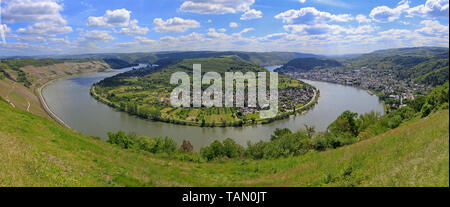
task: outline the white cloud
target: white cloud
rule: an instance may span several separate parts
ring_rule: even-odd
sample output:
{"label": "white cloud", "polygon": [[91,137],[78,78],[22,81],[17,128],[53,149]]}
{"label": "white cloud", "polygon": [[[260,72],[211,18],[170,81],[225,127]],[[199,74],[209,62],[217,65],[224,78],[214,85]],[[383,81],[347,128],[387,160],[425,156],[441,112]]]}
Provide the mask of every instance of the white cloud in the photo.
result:
{"label": "white cloud", "polygon": [[415,31],[419,32],[417,33],[428,36],[447,36],[448,39],[449,32],[449,28],[448,24],[447,26],[441,24],[437,21],[433,20],[425,20],[420,23],[425,26],[424,27]]}
{"label": "white cloud", "polygon": [[369,23],[372,21],[365,16],[365,15],[360,14],[356,16],[356,20],[360,23]]}
{"label": "white cloud", "polygon": [[59,20],[63,19],[60,14],[63,9],[62,5],[58,4],[58,0],[11,0],[4,2],[5,6],[1,12],[3,21],[7,23],[26,22],[33,22],[47,20]]}
{"label": "white cloud", "polygon": [[246,28],[242,30],[238,33],[234,33],[231,35],[236,36],[241,36],[243,34],[254,30],[254,28]]}
{"label": "white cloud", "polygon": [[235,22],[230,22],[229,27],[233,28],[238,27],[238,24]]}
{"label": "white cloud", "polygon": [[270,42],[281,39],[282,38],[287,36],[289,34],[285,33],[273,33],[275,34],[270,34],[263,37],[258,38],[259,41],[262,42]]}
{"label": "white cloud", "polygon": [[221,28],[217,30],[222,33],[226,32],[226,29],[225,28]]}
{"label": "white cloud", "polygon": [[327,12],[322,12],[313,7],[306,7],[299,10],[289,10],[281,13],[275,16],[276,19],[281,19],[284,23],[295,24],[305,24],[310,25],[317,24],[321,24],[332,21],[341,22],[348,22],[354,18],[349,14],[341,14],[337,15],[331,14]]}
{"label": "white cloud", "polygon": [[433,18],[438,17],[449,17],[449,0],[427,0],[426,3],[412,8],[407,11],[410,17],[411,16],[417,16]]}
{"label": "white cloud", "polygon": [[47,40],[51,43],[60,44],[70,44],[70,41],[68,39],[64,38],[50,38]]}
{"label": "white cloud", "polygon": [[321,35],[330,33],[334,32],[335,33],[340,33],[338,32],[342,30],[342,27],[336,25],[322,24],[310,25],[303,24],[299,25],[287,25],[283,26],[283,27],[287,32],[296,34],[307,35]]}
{"label": "white cloud", "polygon": [[155,26],[154,30],[161,33],[170,32],[184,32],[188,30],[189,29],[196,28],[200,27],[200,23],[194,20],[188,19],[184,19],[177,17],[173,17],[175,18],[170,18],[165,21],[160,18],[155,18],[153,22]]}
{"label": "white cloud", "polygon": [[91,30],[93,31],[88,31],[84,33],[83,37],[87,40],[94,41],[99,41],[106,42],[112,40],[116,39],[115,38],[109,34],[109,31],[103,30]]}
{"label": "white cloud", "polygon": [[391,22],[395,20],[400,18],[401,14],[409,9],[409,2],[407,1],[401,1],[397,7],[392,9],[386,6],[379,6],[374,8],[371,12],[369,16],[375,21],[384,23],[387,22]]}
{"label": "white cloud", "polygon": [[141,27],[137,25],[138,21],[136,20],[132,20],[129,25],[128,27],[124,28],[121,29],[119,33],[122,34],[133,36],[140,35],[146,35],[149,30],[149,28],[147,27]]}
{"label": "white cloud", "polygon": [[222,14],[242,12],[249,10],[250,6],[254,4],[255,0],[186,0],[180,7],[180,11],[188,12],[204,14]]}
{"label": "white cloud", "polygon": [[21,41],[30,41],[32,42],[45,41],[44,36],[55,36],[59,34],[64,34],[72,32],[72,28],[67,25],[67,21],[62,17],[60,13],[63,9],[63,5],[57,0],[11,0],[5,2],[5,6],[3,7],[1,12],[3,20],[8,23],[16,23],[20,22],[35,23],[33,24],[16,30],[16,32],[27,37],[15,38]]}
{"label": "white cloud", "polygon": [[90,30],[92,31],[88,31],[82,32],[80,33],[81,37],[77,40],[74,42],[77,47],[82,50],[86,50],[86,48],[92,49],[93,48],[98,48],[97,45],[98,43],[107,42],[111,41],[116,39],[114,37],[110,35],[110,31],[102,30]]}
{"label": "white cloud", "polygon": [[73,31],[71,27],[66,25],[66,20],[61,20],[63,21],[47,21],[39,22],[25,28],[19,28],[16,32],[25,35],[36,35],[55,36],[60,34],[64,34],[69,33]]}
{"label": "white cloud", "polygon": [[241,15],[240,19],[243,20],[248,20],[262,18],[262,12],[254,9],[250,9],[252,10],[248,10],[243,14]]}
{"label": "white cloud", "polygon": [[148,44],[152,44],[156,42],[155,40],[152,40],[145,37],[138,36],[134,38],[136,39],[134,40],[136,40],[141,43]]}
{"label": "white cloud", "polygon": [[343,34],[356,34],[371,33],[378,29],[370,25],[365,25],[357,27],[345,27],[337,25],[321,24],[311,25],[307,25],[303,24],[301,25],[287,25],[283,26],[283,27],[287,32],[295,34],[304,35],[310,35],[312,36],[317,35],[334,34],[332,35]]}
{"label": "white cloud", "polygon": [[123,8],[124,9],[119,9],[111,11],[112,10],[107,10],[104,16],[96,17],[92,16],[88,17],[87,27],[125,27],[129,25],[130,21],[130,17],[131,11],[129,11]]}
{"label": "white cloud", "polygon": [[225,32],[224,30],[220,30],[220,28],[217,32],[215,28],[209,28],[207,34],[207,36],[217,38],[221,38],[223,39],[228,36],[229,35],[227,35],[223,32]]}
{"label": "white cloud", "polygon": [[[340,0],[309,0],[307,1],[313,2],[319,4],[321,4],[336,7],[343,7],[347,8],[352,6],[351,5]],[[306,3],[306,0],[297,0],[301,3]]]}

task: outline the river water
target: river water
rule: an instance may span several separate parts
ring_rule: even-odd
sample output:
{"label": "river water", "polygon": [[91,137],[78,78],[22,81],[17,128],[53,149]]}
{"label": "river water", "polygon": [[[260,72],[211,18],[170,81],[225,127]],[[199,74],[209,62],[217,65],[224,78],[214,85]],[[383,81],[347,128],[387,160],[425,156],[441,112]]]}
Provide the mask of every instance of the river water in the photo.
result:
{"label": "river water", "polygon": [[107,139],[106,133],[122,130],[128,132],[135,132],[139,135],[170,137],[180,143],[184,140],[189,140],[197,150],[204,146],[208,145],[215,140],[222,140],[228,138],[234,139],[238,143],[246,146],[247,141],[256,142],[260,140],[266,141],[270,140],[270,136],[276,128],[288,128],[294,131],[304,128],[305,124],[315,126],[317,130],[322,131],[326,130],[327,126],[346,110],[350,110],[354,112],[363,113],[374,111],[383,113],[383,106],[379,101],[378,97],[363,90],[352,87],[323,82],[303,80],[320,90],[320,97],[317,104],[312,110],[301,116],[296,116],[269,124],[236,128],[204,128],[171,124],[144,120],[116,110],[92,98],[89,93],[90,87],[95,83],[107,77],[130,70],[130,67],[125,69],[101,72],[56,81],[46,87],[43,91],[43,95],[50,109],[67,124],[77,131],[88,135],[101,137],[103,139]]}

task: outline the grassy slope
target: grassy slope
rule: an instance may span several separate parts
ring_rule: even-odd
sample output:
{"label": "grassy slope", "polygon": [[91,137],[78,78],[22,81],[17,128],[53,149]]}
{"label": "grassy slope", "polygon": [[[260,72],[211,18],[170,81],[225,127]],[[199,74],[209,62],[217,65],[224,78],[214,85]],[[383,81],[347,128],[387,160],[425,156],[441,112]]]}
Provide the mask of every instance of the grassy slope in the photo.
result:
{"label": "grassy slope", "polygon": [[207,163],[191,163],[166,159],[161,156],[122,150],[109,144],[71,131],[45,119],[11,107],[5,101],[0,101],[0,186],[355,186],[449,186],[449,114],[448,109],[421,120],[413,120],[398,128],[376,137],[341,149],[310,153],[304,156],[274,160],[252,161],[226,161]]}
{"label": "grassy slope", "polygon": [[[13,60],[19,62],[18,65],[31,64],[20,68],[26,75],[28,80],[31,82],[31,86],[28,88],[23,85],[23,83],[16,82],[17,72],[9,69],[6,70],[8,74],[15,80],[11,80],[6,78],[0,79],[0,97],[7,99],[17,107],[23,110],[28,110],[32,113],[39,116],[50,118],[41,106],[38,98],[35,93],[36,89],[43,85],[48,81],[79,74],[95,72],[101,70],[109,69],[109,67],[106,63],[99,61],[91,61],[71,62],[71,61],[60,63],[61,60],[46,59],[42,60],[25,60]],[[55,65],[50,63],[55,60]],[[27,63],[30,61],[35,64]],[[51,61],[49,63],[45,61]]]}

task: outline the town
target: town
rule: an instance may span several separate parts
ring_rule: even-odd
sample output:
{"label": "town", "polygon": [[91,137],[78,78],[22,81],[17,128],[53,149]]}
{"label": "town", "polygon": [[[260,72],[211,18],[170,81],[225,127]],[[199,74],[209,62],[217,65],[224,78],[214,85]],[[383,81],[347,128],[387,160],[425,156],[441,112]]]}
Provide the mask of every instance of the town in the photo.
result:
{"label": "town", "polygon": [[290,76],[297,79],[304,79],[334,83],[358,87],[369,91],[369,93],[378,95],[382,101],[386,104],[389,110],[393,110],[401,107],[408,103],[409,100],[414,100],[416,96],[425,94],[432,88],[419,84],[415,83],[411,80],[401,80],[395,77],[393,69],[377,70],[366,67],[362,67],[357,69],[348,69],[341,67],[333,67],[329,68],[316,69],[308,72],[292,72],[287,74]]}

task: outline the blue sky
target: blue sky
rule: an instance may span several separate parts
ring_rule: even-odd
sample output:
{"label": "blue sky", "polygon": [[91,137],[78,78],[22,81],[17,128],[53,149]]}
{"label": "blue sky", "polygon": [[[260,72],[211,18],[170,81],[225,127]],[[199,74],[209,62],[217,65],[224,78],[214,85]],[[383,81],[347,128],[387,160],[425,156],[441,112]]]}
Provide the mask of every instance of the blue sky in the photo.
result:
{"label": "blue sky", "polygon": [[110,52],[143,52],[185,50],[203,50],[278,51],[290,51],[332,55],[369,52],[374,50],[397,47],[430,46],[438,46],[449,47],[449,19],[449,0],[391,1],[326,0],[167,0],[158,1],[138,0],[111,0],[105,1],[95,0],[1,0],[0,56],[97,53]]}

